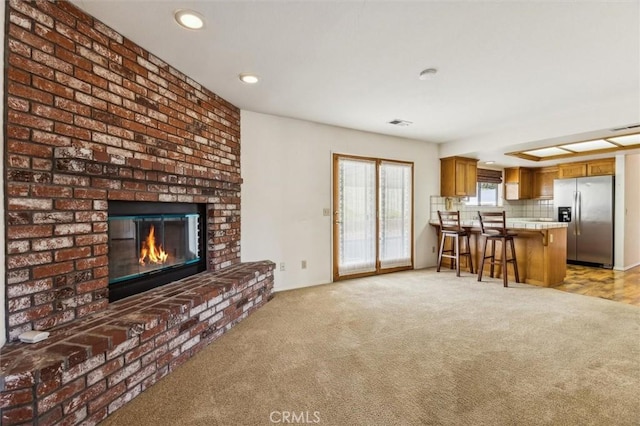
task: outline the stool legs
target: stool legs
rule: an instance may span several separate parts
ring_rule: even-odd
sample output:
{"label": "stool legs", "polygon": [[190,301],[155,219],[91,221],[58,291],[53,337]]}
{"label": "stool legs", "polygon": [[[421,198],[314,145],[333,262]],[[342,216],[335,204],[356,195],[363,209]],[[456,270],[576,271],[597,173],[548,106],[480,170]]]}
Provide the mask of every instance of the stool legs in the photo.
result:
{"label": "stool legs", "polygon": [[470,273],[474,273],[472,256],[471,252],[470,241],[470,235],[467,233],[466,235],[467,249],[469,263]]}
{"label": "stool legs", "polygon": [[492,239],[491,242],[491,253],[490,260],[491,258],[490,269],[490,275],[493,279],[494,275],[495,257],[495,239]]}
{"label": "stool legs", "polygon": [[[507,255],[507,241],[503,239],[502,244],[502,260],[501,258],[502,267],[503,283],[504,287],[508,287],[508,283],[507,258],[506,253]],[[513,243],[511,240],[512,247],[513,249]]]}
{"label": "stool legs", "polygon": [[485,238],[484,241],[482,252],[482,260],[478,270],[478,279],[476,280],[480,281],[482,280],[483,270],[485,262],[486,256],[486,251],[488,242],[488,238]]}
{"label": "stool legs", "polygon": [[460,275],[460,261],[459,263],[460,257],[459,237],[456,233],[455,239],[454,237],[455,253],[455,259],[453,259],[456,264],[456,276],[459,277]]}
{"label": "stool legs", "polygon": [[515,279],[518,284],[520,281],[519,277],[518,268],[516,257],[515,248],[514,244],[515,244],[513,239],[510,240],[511,244],[511,259],[513,264],[514,270]]}
{"label": "stool legs", "polygon": [[[496,262],[495,251],[495,242],[497,238],[485,238],[482,251],[482,260],[478,270],[478,281],[482,280],[484,265],[486,259],[489,259],[490,269],[490,275],[493,279],[495,270],[495,264],[498,263],[502,270],[503,280],[503,286],[508,288],[508,263],[512,263],[514,269],[515,281],[519,283],[520,281],[515,249],[515,244],[513,238],[500,238],[501,244],[501,259]],[[487,245],[489,244],[489,240],[491,240],[491,254],[487,257]],[[510,245],[511,258],[507,258],[507,243],[511,244]]]}
{"label": "stool legs", "polygon": [[[469,234],[465,235],[467,244],[467,251],[461,253],[460,244],[461,243],[459,234],[453,233],[446,234],[442,233],[438,258],[437,272],[440,272],[442,261],[444,257],[450,258],[451,260],[450,268],[453,269],[455,263],[456,276],[460,277],[460,256],[466,256],[468,257],[470,272],[474,274],[472,257],[471,252]],[[450,249],[445,249],[446,238],[450,236],[452,245]]]}
{"label": "stool legs", "polygon": [[443,254],[445,242],[446,240],[446,235],[443,233],[442,233],[440,246],[439,251],[438,259],[437,272],[440,272]]}

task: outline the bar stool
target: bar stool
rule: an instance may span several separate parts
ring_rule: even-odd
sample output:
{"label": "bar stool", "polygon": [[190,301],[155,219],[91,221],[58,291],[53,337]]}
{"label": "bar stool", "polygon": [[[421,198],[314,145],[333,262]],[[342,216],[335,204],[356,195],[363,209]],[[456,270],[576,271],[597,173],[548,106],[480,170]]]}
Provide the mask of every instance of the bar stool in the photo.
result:
{"label": "bar stool", "polygon": [[[486,259],[490,259],[490,276],[494,278],[494,267],[497,263],[502,266],[503,283],[504,287],[508,287],[507,264],[512,263],[516,282],[520,282],[514,243],[514,238],[518,234],[509,233],[506,228],[506,216],[504,211],[500,212],[486,212],[484,213],[478,212],[482,234],[485,238],[482,253],[482,261],[478,273],[478,281],[482,281],[483,268]],[[502,250],[501,259],[496,260],[495,255],[495,241],[501,241]],[[507,242],[509,242],[511,247],[511,258],[507,259]],[[486,253],[487,244],[491,240],[491,253],[488,257]]]}
{"label": "bar stool", "polygon": [[[456,276],[460,277],[460,256],[467,256],[469,261],[469,268],[471,273],[474,273],[470,245],[470,232],[460,226],[460,211],[438,211],[438,215],[440,224],[441,240],[438,259],[437,272],[440,272],[441,264],[443,258],[451,258],[456,266]],[[467,251],[463,252],[460,251],[460,237],[465,237],[467,244]],[[447,236],[452,239],[452,245],[451,249],[444,249]]]}

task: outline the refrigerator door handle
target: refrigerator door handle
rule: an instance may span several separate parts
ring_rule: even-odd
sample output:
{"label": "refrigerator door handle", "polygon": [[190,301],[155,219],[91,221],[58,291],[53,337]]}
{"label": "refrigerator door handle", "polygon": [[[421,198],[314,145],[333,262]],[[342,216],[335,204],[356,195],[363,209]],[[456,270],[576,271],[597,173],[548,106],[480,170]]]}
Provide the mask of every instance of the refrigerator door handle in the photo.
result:
{"label": "refrigerator door handle", "polygon": [[581,235],[581,192],[577,190],[576,195],[576,231],[577,235]]}
{"label": "refrigerator door handle", "polygon": [[572,213],[573,211],[573,216],[571,219],[573,222],[573,235],[579,235],[578,228],[578,191],[573,191],[573,205],[571,208]]}

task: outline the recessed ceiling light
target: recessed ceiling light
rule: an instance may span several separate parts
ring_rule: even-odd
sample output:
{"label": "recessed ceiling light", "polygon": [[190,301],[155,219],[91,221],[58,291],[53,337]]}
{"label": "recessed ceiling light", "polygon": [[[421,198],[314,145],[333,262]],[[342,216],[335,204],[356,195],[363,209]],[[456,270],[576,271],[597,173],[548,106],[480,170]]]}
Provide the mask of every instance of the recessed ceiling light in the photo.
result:
{"label": "recessed ceiling light", "polygon": [[204,24],[204,20],[200,14],[191,10],[183,9],[175,11],[174,16],[179,25],[183,26],[185,28],[194,30],[203,28]]}
{"label": "recessed ceiling light", "polygon": [[239,79],[243,82],[249,84],[255,84],[259,82],[259,78],[257,75],[249,73],[243,73],[239,74]]}
{"label": "recessed ceiling light", "polygon": [[420,72],[419,77],[420,80],[429,80],[433,79],[436,73],[438,72],[436,68],[429,68]]}
{"label": "recessed ceiling light", "polygon": [[491,160],[487,161],[486,160],[484,164],[489,165],[495,164],[495,161]]}

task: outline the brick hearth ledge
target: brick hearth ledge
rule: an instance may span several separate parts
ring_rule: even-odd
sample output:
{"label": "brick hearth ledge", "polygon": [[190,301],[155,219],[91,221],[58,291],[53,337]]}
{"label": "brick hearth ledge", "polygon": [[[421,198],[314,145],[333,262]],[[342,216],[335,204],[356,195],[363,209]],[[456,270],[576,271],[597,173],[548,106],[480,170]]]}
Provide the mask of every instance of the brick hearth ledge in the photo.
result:
{"label": "brick hearth ledge", "polygon": [[274,263],[268,261],[236,264],[217,272],[204,272],[156,289],[112,303],[105,310],[50,330],[51,334],[47,340],[36,344],[13,343],[5,346],[0,353],[0,408],[2,412],[1,425],[26,424],[48,425],[53,424],[96,424],[186,361],[269,300],[272,296]]}

